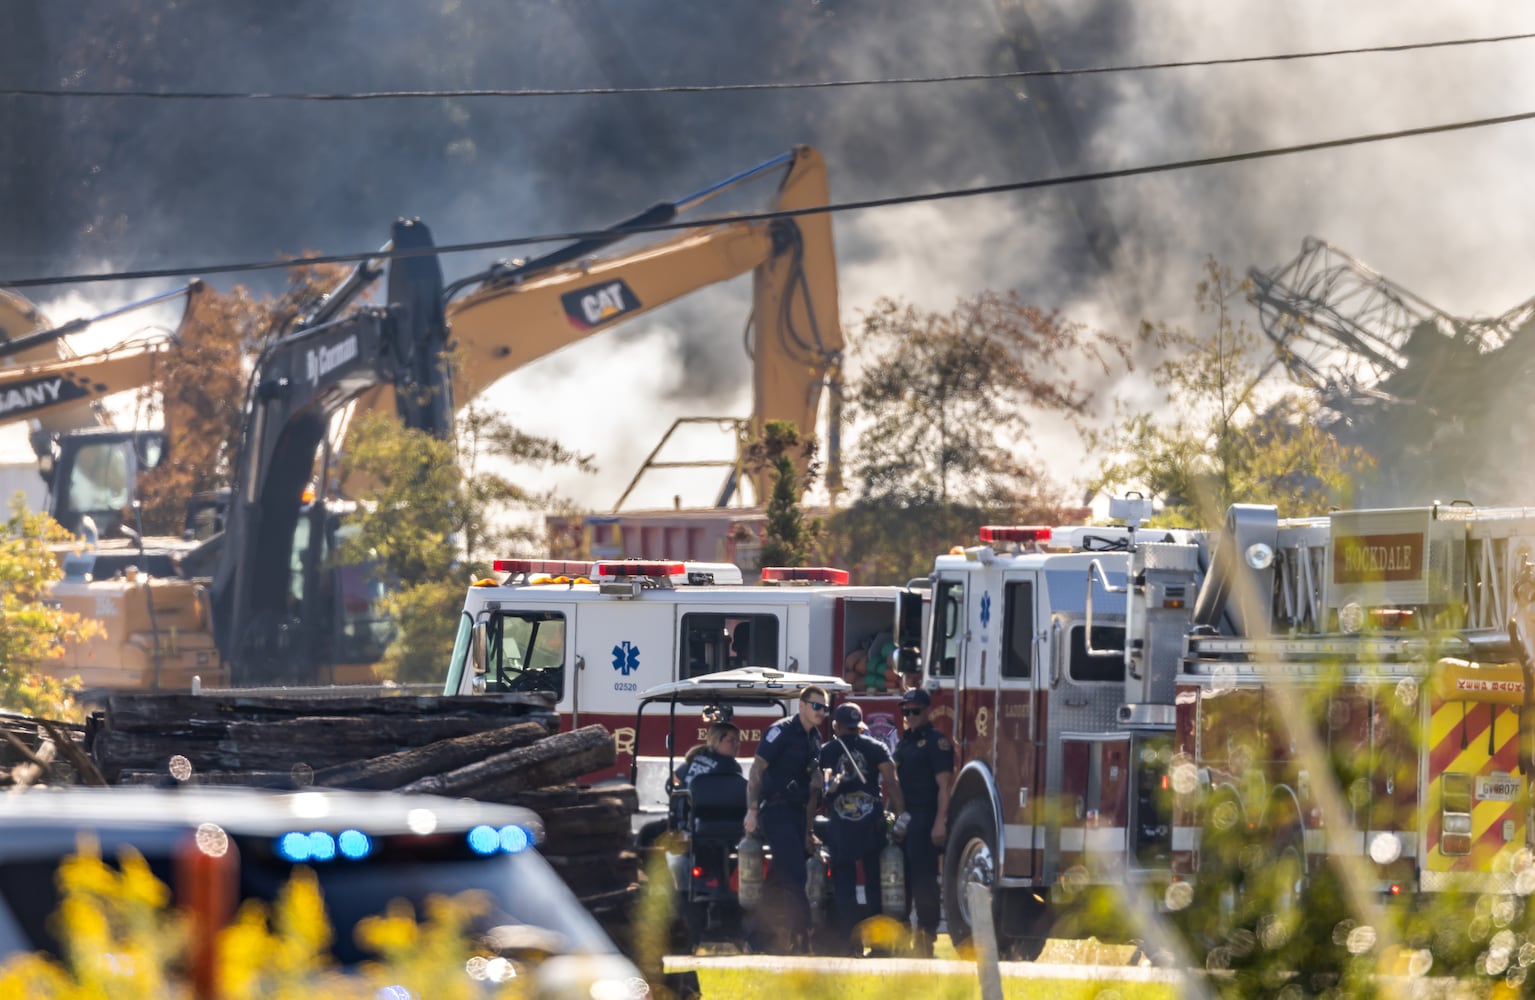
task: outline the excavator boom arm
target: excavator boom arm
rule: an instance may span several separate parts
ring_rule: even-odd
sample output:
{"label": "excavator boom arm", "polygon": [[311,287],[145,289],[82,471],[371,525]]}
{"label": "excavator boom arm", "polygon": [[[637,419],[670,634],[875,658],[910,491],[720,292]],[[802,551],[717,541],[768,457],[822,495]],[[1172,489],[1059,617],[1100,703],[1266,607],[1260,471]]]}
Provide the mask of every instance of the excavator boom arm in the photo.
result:
{"label": "excavator boom arm", "polygon": [[26,419],[38,419],[75,409],[114,394],[153,385],[169,344],[167,340],[45,364],[0,370],[0,425]]}
{"label": "excavator boom arm", "polygon": [[510,372],[623,322],[705,287],[743,274],[766,261],[772,254],[772,236],[765,225],[743,223],[691,232],[629,254],[591,262],[587,267],[568,266],[504,288],[484,288],[448,306],[455,399],[468,403]]}
{"label": "excavator boom arm", "polygon": [[[325,559],[314,539],[326,530],[323,497],[311,509],[310,553],[297,552],[295,535],[332,418],[360,396],[384,384],[393,388],[403,424],[444,438],[452,433],[452,404],[441,363],[445,337],[441,306],[442,281],[436,256],[421,254],[397,261],[390,271],[388,307],[359,310],[341,319],[297,330],[264,348],[251,378],[225,526],[214,554],[212,596],[215,637],[237,684],[313,678],[320,666],[337,666],[326,637],[332,638],[336,596],[321,583]],[[432,246],[430,231],[418,222],[400,221],[394,226],[395,247],[424,251]],[[302,581],[295,581],[296,563],[301,567]]]}

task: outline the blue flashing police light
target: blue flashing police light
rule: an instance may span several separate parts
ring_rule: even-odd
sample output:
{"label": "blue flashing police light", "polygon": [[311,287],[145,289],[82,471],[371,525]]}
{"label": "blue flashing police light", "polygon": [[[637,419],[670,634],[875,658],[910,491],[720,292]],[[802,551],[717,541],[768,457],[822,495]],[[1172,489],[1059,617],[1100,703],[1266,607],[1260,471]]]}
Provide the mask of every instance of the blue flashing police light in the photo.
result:
{"label": "blue flashing police light", "polygon": [[336,840],[331,834],[321,831],[313,831],[308,836],[311,858],[316,861],[325,862],[334,860],[337,849]]}
{"label": "blue flashing police light", "polygon": [[299,832],[291,832],[283,835],[277,840],[277,853],[284,859],[290,862],[297,863],[309,860],[311,853],[310,839],[307,834]]}
{"label": "blue flashing police light", "polygon": [[337,838],[337,848],[343,857],[350,860],[359,860],[368,856],[372,849],[372,841],[366,834],[359,830],[349,829],[340,833]]}
{"label": "blue flashing police light", "polygon": [[471,829],[467,836],[469,847],[476,853],[482,855],[491,855],[502,849],[500,833],[493,827],[486,825],[480,825]]}
{"label": "blue flashing police light", "polygon": [[326,831],[294,831],[286,833],[277,838],[275,849],[278,856],[292,863],[313,862],[327,862],[335,860],[338,852],[351,860],[367,856],[372,850],[372,840],[359,830],[348,830],[341,834],[339,839]]}
{"label": "blue flashing police light", "polygon": [[520,826],[514,825],[508,825],[501,828],[498,836],[501,849],[512,854],[519,853],[529,848],[533,842],[532,836],[528,830]]}

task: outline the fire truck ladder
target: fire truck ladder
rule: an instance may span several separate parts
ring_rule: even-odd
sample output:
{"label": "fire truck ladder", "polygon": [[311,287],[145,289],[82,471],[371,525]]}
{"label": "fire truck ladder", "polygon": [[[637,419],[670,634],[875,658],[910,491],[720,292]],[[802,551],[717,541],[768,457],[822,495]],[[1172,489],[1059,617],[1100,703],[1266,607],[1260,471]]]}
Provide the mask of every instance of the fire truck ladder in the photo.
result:
{"label": "fire truck ladder", "polygon": [[[1516,608],[1511,593],[1526,558],[1535,559],[1535,507],[1478,507],[1447,505],[1439,508],[1438,519],[1466,522],[1465,549],[1445,553],[1442,558],[1464,558],[1465,591],[1457,600],[1465,615],[1445,624],[1470,630],[1503,631]],[[1285,520],[1280,525],[1277,545],[1274,612],[1276,633],[1287,631],[1292,635],[1316,634],[1328,628],[1324,604],[1323,584],[1327,574],[1331,529],[1328,517]]]}
{"label": "fire truck ladder", "polygon": [[1505,630],[1516,610],[1512,592],[1526,558],[1535,559],[1535,508],[1491,508],[1453,507],[1442,509],[1442,516],[1467,520],[1465,580],[1467,588],[1465,599],[1467,629]]}
{"label": "fire truck ladder", "polygon": [[1274,613],[1276,630],[1287,629],[1293,633],[1314,634],[1324,629],[1323,585],[1325,579],[1330,523],[1326,517],[1281,521],[1277,540]]}

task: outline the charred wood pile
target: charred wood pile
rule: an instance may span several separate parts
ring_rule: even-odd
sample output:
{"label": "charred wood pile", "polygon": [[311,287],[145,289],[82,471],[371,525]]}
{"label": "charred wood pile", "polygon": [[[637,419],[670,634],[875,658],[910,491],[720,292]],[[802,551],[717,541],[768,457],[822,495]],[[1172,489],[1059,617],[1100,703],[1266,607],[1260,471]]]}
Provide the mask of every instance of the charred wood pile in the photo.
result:
{"label": "charred wood pile", "polygon": [[82,748],[85,726],[9,714],[0,714],[0,787],[14,791],[36,786],[79,784],[107,784]]}
{"label": "charred wood pile", "polygon": [[300,698],[250,695],[126,693],[112,695],[83,727],[18,718],[1,727],[0,764],[10,774],[39,772],[58,775],[52,783],[143,784],[216,784],[284,789],[342,788],[446,795],[528,807],[540,815],[545,828],[539,851],[587,907],[611,931],[626,918],[638,883],[638,857],[631,847],[630,818],[638,806],[633,785],[585,787],[575,783],[579,776],[610,766],[616,757],[613,736],[598,725],[560,733],[551,703],[542,695],[509,693],[467,697],[415,696]]}

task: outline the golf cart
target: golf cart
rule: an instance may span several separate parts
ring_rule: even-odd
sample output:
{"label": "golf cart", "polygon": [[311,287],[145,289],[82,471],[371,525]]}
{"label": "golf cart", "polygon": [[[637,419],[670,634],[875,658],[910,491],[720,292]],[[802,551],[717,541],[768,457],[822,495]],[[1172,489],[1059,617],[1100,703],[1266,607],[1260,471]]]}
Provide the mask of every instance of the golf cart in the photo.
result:
{"label": "golf cart", "polygon": [[[743,824],[747,806],[747,774],[757,742],[772,723],[797,710],[798,693],[807,686],[821,686],[833,699],[850,691],[850,685],[836,677],[785,672],[769,668],[747,667],[669,682],[642,692],[636,717],[636,737],[646,725],[665,725],[668,732],[665,775],[674,775],[686,751],[713,722],[733,722],[741,731],[742,774],[715,773],[696,776],[685,785],[669,784],[666,817],[655,821],[641,835],[642,846],[648,843],[666,851],[691,949],[707,941],[741,942],[742,928],[736,849],[744,834]],[[632,772],[637,776],[642,762],[636,757]]]}

